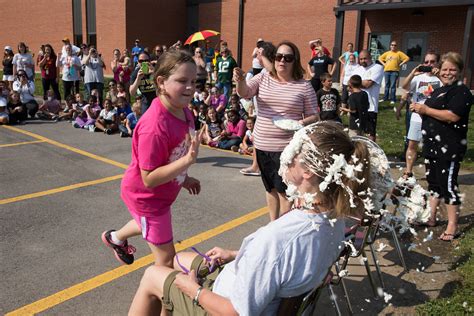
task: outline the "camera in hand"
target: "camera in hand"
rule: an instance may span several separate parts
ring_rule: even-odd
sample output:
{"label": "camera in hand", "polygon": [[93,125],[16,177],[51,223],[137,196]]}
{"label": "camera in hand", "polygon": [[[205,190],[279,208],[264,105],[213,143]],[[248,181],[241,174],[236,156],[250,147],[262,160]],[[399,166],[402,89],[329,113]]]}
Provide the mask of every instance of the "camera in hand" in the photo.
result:
{"label": "camera in hand", "polygon": [[421,65],[423,66],[418,67],[418,71],[425,73],[431,72],[432,71],[432,67],[430,66],[425,66]]}

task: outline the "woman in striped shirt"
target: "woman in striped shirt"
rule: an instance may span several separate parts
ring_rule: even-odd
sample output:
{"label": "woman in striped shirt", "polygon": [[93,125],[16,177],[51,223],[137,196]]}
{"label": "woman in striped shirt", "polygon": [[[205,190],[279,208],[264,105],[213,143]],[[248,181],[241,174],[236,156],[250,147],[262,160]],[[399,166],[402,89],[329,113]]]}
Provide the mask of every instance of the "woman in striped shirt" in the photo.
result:
{"label": "woman in striped shirt", "polygon": [[263,182],[265,186],[267,203],[272,221],[289,210],[290,204],[286,198],[286,187],[278,173],[280,165],[280,154],[293,137],[293,132],[282,130],[273,125],[273,118],[279,118],[294,119],[305,125],[312,123],[318,119],[317,110],[317,100],[314,90],[309,82],[303,79],[304,70],[301,64],[300,53],[294,42],[284,41],[278,45],[272,71],[268,73],[261,73],[246,82],[243,71],[239,68],[234,69],[234,81],[236,81],[237,91],[242,98],[250,98],[256,95],[258,106],[258,114],[256,124],[254,128],[254,145],[256,149],[257,161],[260,169]]}

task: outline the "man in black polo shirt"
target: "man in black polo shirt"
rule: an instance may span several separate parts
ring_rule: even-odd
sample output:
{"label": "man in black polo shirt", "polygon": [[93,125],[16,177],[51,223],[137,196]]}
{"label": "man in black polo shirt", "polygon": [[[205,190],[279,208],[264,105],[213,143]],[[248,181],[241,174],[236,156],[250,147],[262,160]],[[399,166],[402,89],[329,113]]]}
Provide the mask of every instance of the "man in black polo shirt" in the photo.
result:
{"label": "man in black polo shirt", "polygon": [[[137,65],[131,76],[131,81],[132,83],[129,90],[131,95],[135,97],[141,94],[142,100],[142,114],[146,113],[145,112],[151,104],[152,100],[156,97],[156,88],[153,79],[153,73],[154,69],[152,65],[149,60],[149,55],[146,53],[140,53]],[[149,71],[143,71],[147,69]],[[147,66],[143,65],[146,63]]]}

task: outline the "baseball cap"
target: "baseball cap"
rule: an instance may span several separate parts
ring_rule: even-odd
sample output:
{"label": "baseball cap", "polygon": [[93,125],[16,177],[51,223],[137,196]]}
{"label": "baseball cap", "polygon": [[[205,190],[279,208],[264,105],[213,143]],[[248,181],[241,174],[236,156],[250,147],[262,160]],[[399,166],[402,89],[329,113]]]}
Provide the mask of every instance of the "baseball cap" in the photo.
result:
{"label": "baseball cap", "polygon": [[135,42],[140,42],[140,40],[138,39],[136,39]]}
{"label": "baseball cap", "polygon": [[4,50],[7,50],[12,51],[12,47],[10,46],[5,46]]}
{"label": "baseball cap", "polygon": [[258,38],[257,41],[257,43],[265,41],[261,38]]}
{"label": "baseball cap", "polygon": [[71,41],[70,40],[67,36],[65,37],[64,37],[62,41],[65,42]]}

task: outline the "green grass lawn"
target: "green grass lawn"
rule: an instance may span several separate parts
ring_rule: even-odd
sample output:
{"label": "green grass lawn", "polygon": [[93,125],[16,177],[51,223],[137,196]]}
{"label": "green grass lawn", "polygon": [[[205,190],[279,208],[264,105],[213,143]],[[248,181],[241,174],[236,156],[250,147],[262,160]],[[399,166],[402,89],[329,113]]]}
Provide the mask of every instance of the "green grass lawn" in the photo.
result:
{"label": "green grass lawn", "polygon": [[417,314],[422,315],[474,315],[474,261],[472,257],[474,250],[474,229],[471,228],[459,242],[459,246],[455,248],[455,255],[459,257],[459,258],[453,267],[463,277],[462,281],[455,290],[452,296],[429,301],[417,307]]}

